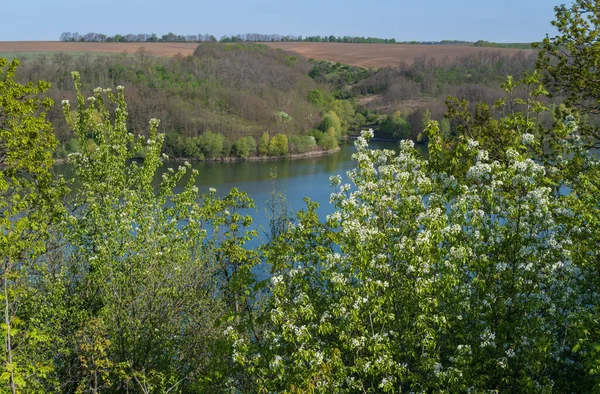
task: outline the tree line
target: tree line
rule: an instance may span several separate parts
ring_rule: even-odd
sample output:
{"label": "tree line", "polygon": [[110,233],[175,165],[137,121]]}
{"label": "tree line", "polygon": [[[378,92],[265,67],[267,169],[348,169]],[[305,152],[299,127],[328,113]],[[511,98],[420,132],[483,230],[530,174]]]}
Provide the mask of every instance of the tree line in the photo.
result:
{"label": "tree line", "polygon": [[[214,35],[208,34],[189,34],[183,35],[170,32],[159,36],[155,33],[121,34],[110,35],[99,33],[90,32],[85,34],[81,34],[77,32],[64,32],[59,36],[60,41],[67,42],[193,42],[223,42],[227,43],[232,42],[318,42],[341,43],[382,44],[407,44],[430,45],[474,45],[472,41],[454,40],[428,41],[399,41],[394,38],[384,38],[357,36],[349,36],[321,35],[310,36],[271,34],[249,33],[230,35],[224,35],[217,39]],[[502,45],[522,45],[520,44],[500,44],[478,41],[479,46],[489,46],[496,45],[503,47]],[[530,49],[530,44],[526,46]]]}

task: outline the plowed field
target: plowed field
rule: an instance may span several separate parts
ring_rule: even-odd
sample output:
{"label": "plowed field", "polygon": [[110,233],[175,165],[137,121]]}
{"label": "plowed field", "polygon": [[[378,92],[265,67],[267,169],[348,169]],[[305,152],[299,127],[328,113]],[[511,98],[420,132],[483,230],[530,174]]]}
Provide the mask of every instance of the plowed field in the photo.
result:
{"label": "plowed field", "polygon": [[[440,59],[446,57],[450,58],[485,51],[501,52],[507,54],[513,54],[525,50],[515,49],[503,49],[475,47],[466,45],[415,45],[393,44],[354,44],[332,43],[301,43],[289,42],[287,43],[267,43],[272,47],[296,52],[308,58],[313,58],[317,60],[330,60],[346,64],[364,67],[377,67],[394,66],[401,62],[412,63],[416,58],[424,56]],[[194,43],[96,43],[28,41],[30,42],[0,42],[0,53],[33,53],[37,52],[118,53],[126,52],[133,55],[141,46],[157,56],[192,55],[198,44]]]}

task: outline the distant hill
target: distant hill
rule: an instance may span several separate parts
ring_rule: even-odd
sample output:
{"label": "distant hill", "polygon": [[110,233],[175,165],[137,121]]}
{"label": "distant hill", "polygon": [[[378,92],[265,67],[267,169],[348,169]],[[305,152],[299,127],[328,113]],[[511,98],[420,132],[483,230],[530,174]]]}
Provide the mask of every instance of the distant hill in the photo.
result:
{"label": "distant hill", "polygon": [[[355,66],[379,68],[389,66],[396,66],[402,62],[412,64],[416,58],[425,56],[437,59],[442,59],[446,57],[450,59],[483,51],[496,51],[506,54],[513,54],[528,49],[512,48],[504,48],[481,46],[445,44],[433,45],[407,44],[355,44],[333,43],[293,42],[275,42],[266,44],[271,47],[296,52],[308,58],[312,58],[316,60],[329,60]],[[0,57],[4,53],[9,53],[14,56],[15,52],[24,53],[47,52],[84,53],[135,53],[141,46],[158,56],[192,55],[198,44],[194,43],[121,43],[49,42],[0,42]]]}
{"label": "distant hill", "polygon": [[382,44],[360,44],[326,43],[282,42],[266,44],[271,47],[296,52],[308,58],[312,58],[316,60],[329,60],[360,67],[373,67],[377,68],[389,66],[396,66],[403,62],[410,65],[416,59],[424,56],[440,60],[446,57],[451,59],[484,51],[492,51],[504,54],[511,55],[523,50],[512,48],[497,48],[477,47],[469,45],[461,45],[443,44],[435,45],[401,44],[390,45]]}

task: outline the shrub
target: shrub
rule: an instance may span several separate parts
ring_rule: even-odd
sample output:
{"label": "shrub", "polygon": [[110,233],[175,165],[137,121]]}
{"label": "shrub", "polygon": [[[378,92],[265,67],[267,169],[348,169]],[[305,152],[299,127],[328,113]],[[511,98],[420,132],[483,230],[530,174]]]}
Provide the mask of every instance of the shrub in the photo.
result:
{"label": "shrub", "polygon": [[237,156],[242,158],[246,158],[256,153],[257,146],[254,138],[250,136],[246,137],[243,137],[239,139],[234,143],[233,148],[233,153]]}
{"label": "shrub", "polygon": [[271,140],[269,144],[269,155],[274,156],[284,156],[288,154],[288,137],[284,134],[276,134]]}
{"label": "shrub", "polygon": [[323,134],[320,140],[319,139],[319,144],[323,149],[328,150],[333,149],[338,147],[338,143],[337,139],[330,134],[326,133],[323,133]]}
{"label": "shrub", "polygon": [[69,153],[80,153],[81,151],[81,145],[78,139],[76,138],[71,138],[66,144],[66,148]]}
{"label": "shrub", "polygon": [[257,150],[258,148],[258,153],[261,155],[267,155],[269,152],[269,137],[270,139],[268,132],[264,132],[261,136],[259,140]]}
{"label": "shrub", "polygon": [[339,117],[334,111],[330,111],[324,116],[319,128],[324,132],[328,132],[332,130],[335,137],[339,139],[342,135],[342,131],[341,122]]}
{"label": "shrub", "polygon": [[316,141],[315,137],[311,136],[292,136],[290,139],[290,150],[295,153],[304,153],[313,150],[316,145]]}
{"label": "shrub", "polygon": [[382,137],[394,139],[410,139],[412,136],[411,132],[412,132],[411,126],[407,119],[406,115],[402,114],[399,110],[391,116],[389,116],[384,120],[382,121],[379,127],[379,132],[381,133]]}
{"label": "shrub", "polygon": [[197,143],[199,148],[204,154],[207,158],[215,158],[223,156],[224,146],[224,136],[219,133],[209,132],[204,133],[197,138]]}
{"label": "shrub", "polygon": [[322,90],[316,89],[315,89],[310,91],[307,97],[307,100],[311,103],[318,106],[321,106],[325,104],[325,98]]}

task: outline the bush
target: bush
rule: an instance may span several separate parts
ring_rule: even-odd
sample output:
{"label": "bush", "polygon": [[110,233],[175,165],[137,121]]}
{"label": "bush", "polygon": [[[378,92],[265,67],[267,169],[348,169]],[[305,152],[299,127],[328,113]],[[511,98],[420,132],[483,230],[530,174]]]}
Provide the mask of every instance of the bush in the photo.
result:
{"label": "bush", "polygon": [[321,131],[317,129],[313,129],[312,131],[311,129],[310,136],[311,136],[316,139],[317,144],[321,145],[320,144],[320,141],[323,136],[324,133]]}
{"label": "bush", "polygon": [[315,89],[310,91],[307,97],[307,100],[311,103],[318,106],[321,106],[325,104],[325,98],[322,90],[316,89]]}
{"label": "bush", "polygon": [[66,143],[66,148],[69,153],[80,153],[81,151],[81,145],[78,138],[72,138]]}
{"label": "bush", "polygon": [[61,144],[57,149],[55,152],[55,157],[62,159],[66,158],[68,155],[69,154],[65,146],[65,144]]}
{"label": "bush", "polygon": [[384,120],[382,121],[379,127],[379,131],[382,137],[386,138],[395,139],[412,139],[412,129],[410,124],[407,119],[406,115],[402,114],[402,113],[398,111],[391,116],[389,116]]}
{"label": "bush", "polygon": [[259,140],[257,150],[258,148],[258,153],[261,155],[267,155],[269,152],[269,136],[268,132],[264,132],[261,136]]}
{"label": "bush", "polygon": [[342,135],[342,131],[341,122],[339,117],[334,111],[329,111],[324,117],[319,128],[324,132],[328,132],[332,130],[335,137],[340,139]]}
{"label": "bush", "polygon": [[269,155],[274,156],[284,156],[288,154],[289,147],[288,146],[288,137],[284,134],[276,134],[271,140],[269,144]]}
{"label": "bush", "polygon": [[290,150],[294,153],[305,153],[313,150],[316,145],[316,141],[315,137],[311,136],[292,136],[290,139]]}
{"label": "bush", "polygon": [[189,137],[182,140],[183,144],[183,156],[187,158],[204,159],[204,154],[199,147],[198,142],[196,138]]}
{"label": "bush", "polygon": [[218,133],[208,131],[201,135],[197,139],[197,144],[201,152],[208,158],[215,158],[223,156],[224,146],[224,136]]}
{"label": "bush", "polygon": [[255,139],[249,135],[248,137],[244,137],[239,139],[234,143],[233,148],[233,153],[237,156],[243,158],[247,158],[252,155],[256,154],[257,145]]}
{"label": "bush", "polygon": [[323,134],[320,140],[319,139],[319,144],[322,148],[326,150],[330,150],[339,147],[337,139],[330,134],[326,133],[323,133]]}

